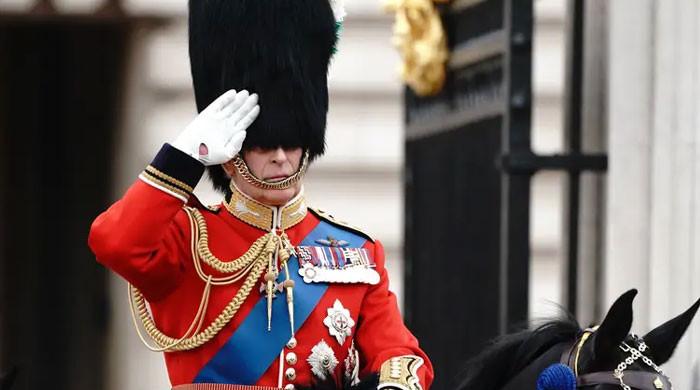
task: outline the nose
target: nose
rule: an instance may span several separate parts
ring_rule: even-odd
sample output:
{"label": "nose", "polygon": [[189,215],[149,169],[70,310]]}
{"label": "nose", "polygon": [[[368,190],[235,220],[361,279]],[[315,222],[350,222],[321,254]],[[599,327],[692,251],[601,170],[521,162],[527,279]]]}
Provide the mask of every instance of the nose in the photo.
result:
{"label": "nose", "polygon": [[272,153],[272,162],[276,164],[280,164],[285,162],[288,160],[286,154],[285,150],[281,147],[277,147],[279,148],[274,149]]}

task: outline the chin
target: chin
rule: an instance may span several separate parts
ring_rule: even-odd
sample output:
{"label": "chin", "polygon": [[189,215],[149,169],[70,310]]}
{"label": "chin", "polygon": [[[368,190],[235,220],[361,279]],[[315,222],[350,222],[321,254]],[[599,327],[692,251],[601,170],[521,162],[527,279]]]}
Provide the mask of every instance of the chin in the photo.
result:
{"label": "chin", "polygon": [[264,191],[264,194],[261,194],[261,201],[266,204],[273,206],[281,206],[287,203],[294,198],[297,192],[295,188],[290,188],[283,190],[268,190]]}

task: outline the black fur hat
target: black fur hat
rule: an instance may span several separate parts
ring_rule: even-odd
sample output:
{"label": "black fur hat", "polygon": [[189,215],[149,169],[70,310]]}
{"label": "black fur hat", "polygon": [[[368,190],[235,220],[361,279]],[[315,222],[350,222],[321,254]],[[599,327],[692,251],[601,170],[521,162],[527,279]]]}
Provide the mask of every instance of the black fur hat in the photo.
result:
{"label": "black fur hat", "polygon": [[[197,107],[200,112],[224,92],[230,89],[250,91],[259,95],[261,111],[257,119],[248,130],[243,148],[301,147],[308,151],[311,159],[323,154],[325,147],[325,131],[328,106],[327,71],[337,38],[336,23],[329,0],[189,0],[189,37],[191,66]],[[220,165],[208,169],[216,189],[225,191],[228,187],[228,179]]]}

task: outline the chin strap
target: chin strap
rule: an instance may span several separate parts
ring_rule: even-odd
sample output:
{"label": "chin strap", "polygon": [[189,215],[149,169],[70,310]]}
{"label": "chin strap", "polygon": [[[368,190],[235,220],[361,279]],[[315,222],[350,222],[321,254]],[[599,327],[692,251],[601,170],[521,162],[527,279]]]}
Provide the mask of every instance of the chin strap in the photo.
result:
{"label": "chin strap", "polygon": [[298,170],[291,176],[279,182],[271,182],[263,180],[257,177],[252,173],[244,160],[240,155],[236,155],[233,160],[233,163],[238,173],[250,184],[256,187],[266,190],[283,190],[291,187],[302,180],[308,168],[309,158],[309,151],[305,152]]}

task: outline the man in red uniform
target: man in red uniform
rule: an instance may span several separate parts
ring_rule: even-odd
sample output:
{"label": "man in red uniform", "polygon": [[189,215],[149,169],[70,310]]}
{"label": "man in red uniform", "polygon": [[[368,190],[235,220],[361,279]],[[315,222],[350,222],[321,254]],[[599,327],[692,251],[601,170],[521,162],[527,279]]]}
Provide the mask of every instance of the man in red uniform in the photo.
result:
{"label": "man in red uniform", "polygon": [[[402,321],[394,295],[389,290],[382,245],[360,231],[306,205],[301,182],[311,160],[323,153],[328,99],[326,74],[336,41],[338,24],[333,5],[324,0],[211,0],[190,2],[190,54],[199,114],[172,143],[165,145],[124,196],[93,222],[88,243],[99,261],[129,281],[135,321],[150,340],[139,334],[151,349],[164,352],[172,385],[181,389],[238,389],[241,385],[292,389],[322,381],[348,387],[371,373],[379,373],[378,388],[429,389],[433,376],[432,365]],[[191,194],[206,169],[225,199],[218,207],[203,207]],[[246,88],[259,94],[230,89]]]}

